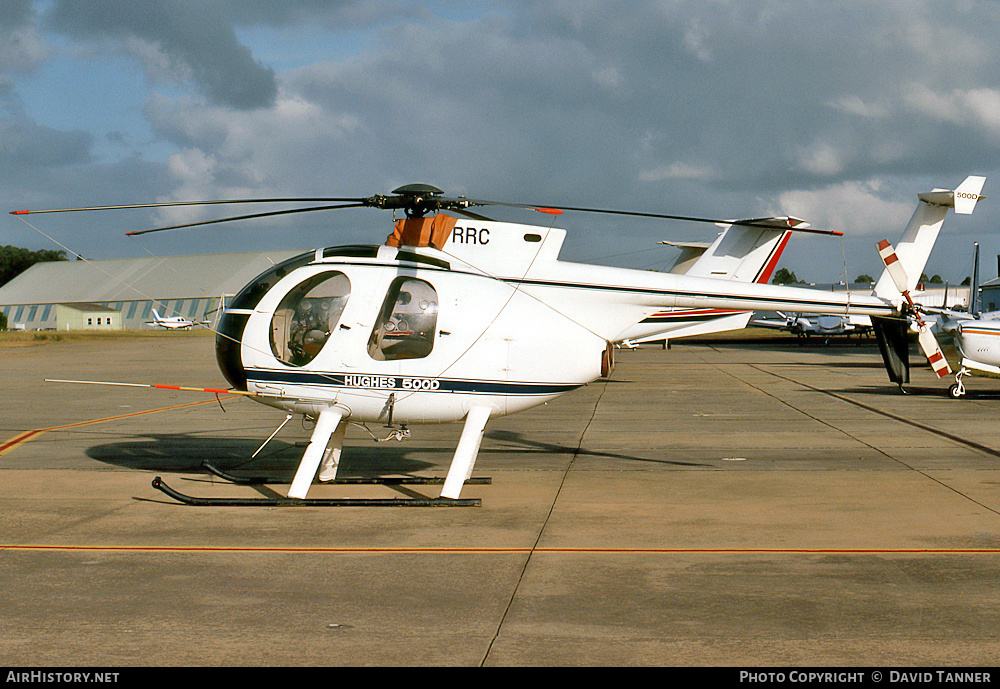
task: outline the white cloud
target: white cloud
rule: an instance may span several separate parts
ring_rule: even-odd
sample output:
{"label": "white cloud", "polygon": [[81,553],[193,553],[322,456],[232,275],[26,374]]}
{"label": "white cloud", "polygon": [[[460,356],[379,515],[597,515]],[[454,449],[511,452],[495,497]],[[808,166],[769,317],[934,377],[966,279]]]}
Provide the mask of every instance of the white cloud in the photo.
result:
{"label": "white cloud", "polygon": [[[124,196],[158,193],[169,198],[376,193],[414,180],[481,197],[723,217],[762,212],[762,197],[793,205],[772,211],[803,216],[815,225],[866,232],[883,220],[891,237],[912,210],[911,200],[927,178],[944,187],[969,173],[1000,174],[1000,74],[991,66],[1000,61],[1000,5],[980,3],[943,13],[932,0],[735,3],[727,0],[622,3],[560,0],[471,4],[428,3],[401,13],[398,0],[335,3],[307,0],[206,3],[188,13],[165,14],[166,0],[155,0],[150,6],[173,25],[146,26],[138,3],[110,0],[100,3],[50,2],[61,9],[63,34],[53,35],[50,24],[29,25],[19,47],[0,46],[0,55],[28,68],[68,55],[113,50],[143,72],[112,98],[143,116],[146,127],[129,129],[134,140],[150,135],[151,146],[110,150],[101,171],[85,160],[87,141],[103,141],[116,122],[103,129],[75,114],[83,105],[53,89],[35,89],[25,113],[61,111],[73,123],[76,156],[40,157],[58,132],[31,126],[10,104],[0,128],[8,150],[32,152],[9,179],[8,196],[48,193],[62,200],[114,190]],[[236,107],[224,81],[244,67],[277,87],[251,109]],[[84,183],[112,170],[130,169],[126,154],[147,163],[141,179],[98,188]],[[6,104],[27,93],[25,75],[11,69]],[[604,234],[582,230],[576,242],[605,241]],[[982,203],[982,228],[1000,216]],[[54,39],[61,57],[43,52]],[[46,121],[50,130],[70,127]]]}
{"label": "white cloud", "polygon": [[889,114],[888,109],[885,104],[873,101],[867,101],[860,96],[855,94],[851,94],[832,99],[827,103],[830,108],[841,112],[868,120],[876,120],[884,118]]}
{"label": "white cloud", "polygon": [[710,167],[690,164],[679,161],[650,169],[642,169],[639,174],[639,180],[643,182],[657,182],[669,180],[686,180],[709,181],[716,175]]}
{"label": "white cloud", "polygon": [[48,42],[33,26],[23,26],[9,31],[0,31],[0,72],[29,72],[42,64],[52,55],[52,50]]}
{"label": "white cloud", "polygon": [[611,89],[619,85],[622,81],[621,76],[617,70],[613,67],[609,66],[593,72],[593,78],[596,83],[602,87],[607,89]]}
{"label": "white cloud", "polygon": [[686,50],[702,62],[710,62],[712,58],[713,54],[710,44],[711,35],[697,18],[693,18],[685,29],[683,36],[683,45]]}
{"label": "white cloud", "polygon": [[954,89],[944,92],[938,92],[922,84],[913,84],[906,90],[906,102],[913,110],[934,120],[960,126],[969,126],[981,129],[996,138],[1000,136],[1000,92],[997,88],[983,87],[972,89]]}
{"label": "white cloud", "polygon": [[843,148],[826,142],[816,142],[811,145],[800,150],[797,158],[801,168],[814,175],[827,178],[836,176],[843,172],[845,165]]}
{"label": "white cloud", "polygon": [[772,213],[790,215],[804,219],[817,228],[842,231],[853,236],[883,235],[894,239],[900,234],[916,203],[916,189],[913,193],[912,202],[889,197],[884,190],[884,181],[879,179],[869,179],[862,181],[842,182],[815,189],[791,189],[780,194],[777,208],[772,208]]}

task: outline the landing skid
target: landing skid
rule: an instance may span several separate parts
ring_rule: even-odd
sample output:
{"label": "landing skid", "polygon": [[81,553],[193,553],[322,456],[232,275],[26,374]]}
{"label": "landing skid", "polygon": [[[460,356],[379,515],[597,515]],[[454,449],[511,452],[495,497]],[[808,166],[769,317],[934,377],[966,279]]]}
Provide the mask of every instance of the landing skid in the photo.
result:
{"label": "landing skid", "polygon": [[[408,476],[404,477],[372,477],[368,478],[356,477],[339,478],[329,481],[323,481],[323,485],[439,485],[445,482],[445,477],[427,477]],[[239,485],[258,485],[268,483],[281,483],[281,481],[261,476],[255,477],[239,477],[219,469],[210,463],[206,462],[202,466],[212,474],[229,482]],[[465,485],[491,485],[492,481],[490,477],[473,477],[464,481]]]}
{"label": "landing skid", "polygon": [[[481,506],[481,499],[460,499],[461,488],[468,483],[491,483],[490,479],[473,480],[472,474],[484,428],[492,411],[489,407],[475,406],[468,411],[457,449],[444,479],[412,477],[359,479],[337,479],[345,425],[342,421],[346,411],[333,405],[319,413],[309,442],[289,487],[286,497],[238,498],[203,498],[185,495],[169,487],[157,476],[151,485],[174,499],[189,505],[252,506]],[[317,476],[322,483],[354,484],[443,484],[439,498],[418,497],[381,499],[375,498],[307,498],[307,493]],[[238,478],[230,476],[205,462],[206,469],[228,481],[240,484],[263,484],[273,482],[262,478]]]}
{"label": "landing skid", "polygon": [[152,482],[153,487],[181,503],[194,506],[314,506],[329,507],[352,506],[445,507],[468,507],[481,506],[481,500],[477,498],[467,499],[433,498],[291,498],[287,497],[261,498],[218,498],[189,496],[174,490],[164,483],[158,475]]}

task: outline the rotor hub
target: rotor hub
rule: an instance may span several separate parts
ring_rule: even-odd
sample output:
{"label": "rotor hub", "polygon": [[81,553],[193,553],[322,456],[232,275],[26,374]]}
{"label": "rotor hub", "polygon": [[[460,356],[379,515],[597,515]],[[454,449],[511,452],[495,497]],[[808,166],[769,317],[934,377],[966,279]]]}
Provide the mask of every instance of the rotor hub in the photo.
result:
{"label": "rotor hub", "polygon": [[393,190],[392,195],[375,195],[364,200],[366,205],[384,209],[402,209],[408,218],[417,218],[424,217],[427,213],[439,210],[443,206],[441,197],[444,192],[436,187],[424,184],[408,184]]}

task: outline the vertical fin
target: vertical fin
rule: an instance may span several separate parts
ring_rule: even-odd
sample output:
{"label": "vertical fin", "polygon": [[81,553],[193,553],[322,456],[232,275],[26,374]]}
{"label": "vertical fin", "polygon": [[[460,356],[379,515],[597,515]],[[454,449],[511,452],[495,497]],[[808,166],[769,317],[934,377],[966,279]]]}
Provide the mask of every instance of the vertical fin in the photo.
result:
{"label": "vertical fin", "polygon": [[977,176],[970,176],[954,191],[954,206],[956,214],[972,214],[978,201],[985,197],[981,196],[981,192],[985,182],[985,177]]}
{"label": "vertical fin", "polygon": [[901,293],[915,289],[940,231],[948,209],[953,207],[957,213],[968,214],[972,212],[977,202],[983,198],[980,194],[985,181],[984,177],[969,176],[955,191],[939,190],[919,194],[917,207],[895,248],[899,263],[908,279],[905,288],[896,285],[888,267],[883,272],[875,287],[874,294],[899,305]]}

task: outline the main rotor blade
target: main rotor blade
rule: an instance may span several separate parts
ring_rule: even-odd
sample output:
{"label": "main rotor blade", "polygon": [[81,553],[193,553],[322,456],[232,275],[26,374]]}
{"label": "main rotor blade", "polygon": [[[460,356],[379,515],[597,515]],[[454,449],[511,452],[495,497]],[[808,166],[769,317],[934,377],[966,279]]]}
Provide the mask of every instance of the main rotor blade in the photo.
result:
{"label": "main rotor blade", "polygon": [[[369,197],[284,197],[249,199],[229,199],[167,202],[33,210],[9,211],[13,215],[180,207],[205,205],[285,203],[332,203],[345,205],[328,206],[236,216],[220,220],[178,225],[128,233],[132,235],[223,222],[281,215],[291,213],[357,207],[371,207],[385,209],[403,208],[418,214],[431,211],[450,210],[471,215],[467,208],[479,206],[498,206],[531,210],[560,215],[563,211],[730,225],[775,229],[774,218],[744,219],[735,220],[585,207],[511,203],[462,197],[446,197],[438,195],[436,187],[412,191],[403,187],[392,195],[377,195]],[[795,220],[789,218],[789,229],[827,235],[843,235],[843,232],[796,226]]]}
{"label": "main rotor blade", "polygon": [[153,208],[175,207],[205,205],[241,204],[262,203],[318,203],[361,203],[366,199],[360,198],[310,197],[280,198],[238,199],[165,202],[139,204],[117,205],[54,209],[9,211],[13,215],[20,215],[71,212]]}
{"label": "main rotor blade", "polygon": [[[718,219],[702,217],[630,211],[596,208],[534,204],[522,204],[466,199],[468,205],[492,205],[546,212],[564,211],[659,219],[755,227],[766,229],[776,229],[773,218],[747,219]],[[794,229],[798,231],[837,236],[844,235],[842,231],[825,230],[806,227],[796,227],[790,223],[788,229]]]}
{"label": "main rotor blade", "polygon": [[125,236],[136,236],[156,232],[214,224],[243,220],[317,211],[322,211],[369,206],[365,203],[351,203],[349,204],[335,205],[283,210],[237,216],[233,216],[205,221],[200,221],[150,229],[128,232]]}

